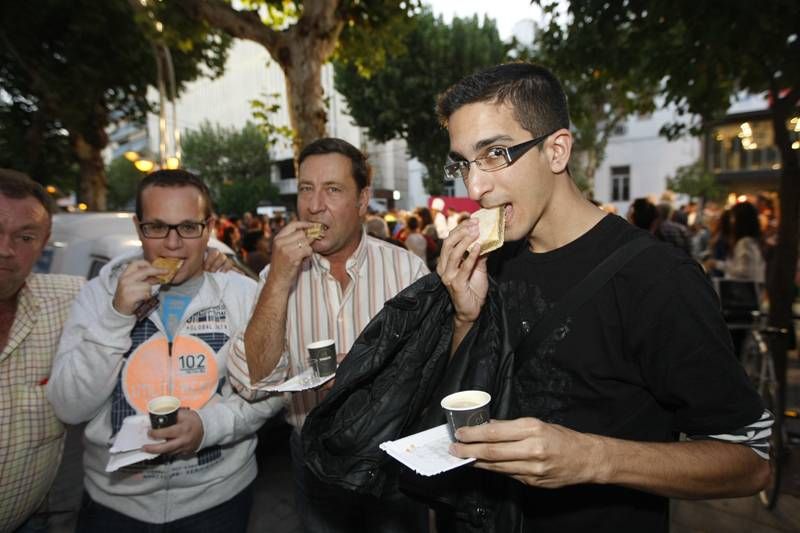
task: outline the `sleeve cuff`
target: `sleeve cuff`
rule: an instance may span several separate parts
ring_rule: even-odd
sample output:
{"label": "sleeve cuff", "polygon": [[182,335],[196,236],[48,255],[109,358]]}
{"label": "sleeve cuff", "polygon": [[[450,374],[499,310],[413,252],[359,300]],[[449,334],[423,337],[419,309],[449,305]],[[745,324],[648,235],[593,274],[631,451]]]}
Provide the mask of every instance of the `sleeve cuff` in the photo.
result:
{"label": "sleeve cuff", "polygon": [[216,402],[211,405],[203,407],[196,411],[200,418],[203,429],[203,437],[199,446],[195,453],[207,447],[212,446],[220,442],[224,436],[225,432],[223,425],[217,422],[226,418],[225,409],[221,402]]}
{"label": "sleeve cuff", "polygon": [[229,379],[232,386],[239,395],[250,401],[262,399],[270,394],[265,388],[277,385],[285,381],[288,373],[288,355],[284,352],[274,370],[268,376],[253,384],[250,379],[243,339],[238,334],[228,355],[227,366]]}

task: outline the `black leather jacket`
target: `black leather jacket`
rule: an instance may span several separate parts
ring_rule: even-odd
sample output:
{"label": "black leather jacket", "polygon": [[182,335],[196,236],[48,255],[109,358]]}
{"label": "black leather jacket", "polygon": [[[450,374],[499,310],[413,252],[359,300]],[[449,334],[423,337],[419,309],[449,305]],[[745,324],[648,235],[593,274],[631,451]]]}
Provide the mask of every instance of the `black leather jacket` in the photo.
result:
{"label": "black leather jacket", "polygon": [[401,488],[432,506],[451,523],[447,531],[518,531],[519,514],[514,510],[518,483],[505,477],[467,467],[429,478],[422,477],[405,468],[379,449],[379,444],[446,422],[438,402],[446,395],[459,390],[480,389],[492,394],[491,414],[494,419],[507,419],[510,413],[509,386],[513,364],[513,353],[505,332],[503,306],[493,282],[478,321],[465,338],[453,358],[449,358],[453,329],[453,306],[437,274],[430,274],[416,282],[387,302],[383,310],[366,326],[337,372],[335,384],[325,399],[307,417],[302,434],[307,467],[322,481],[362,493],[379,496],[387,485],[401,477]]}

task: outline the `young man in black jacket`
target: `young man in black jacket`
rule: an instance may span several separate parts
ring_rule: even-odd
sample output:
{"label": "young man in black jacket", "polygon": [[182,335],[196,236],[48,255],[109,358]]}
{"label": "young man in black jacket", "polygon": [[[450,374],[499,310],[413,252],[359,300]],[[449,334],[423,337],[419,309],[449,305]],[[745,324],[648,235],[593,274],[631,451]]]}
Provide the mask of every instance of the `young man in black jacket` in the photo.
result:
{"label": "young man in black jacket", "polygon": [[[568,164],[573,146],[565,95],[557,79],[548,70],[526,63],[495,66],[461,80],[441,96],[437,109],[450,134],[451,152],[444,172],[452,179],[463,179],[470,197],[485,207],[504,207],[506,241],[513,241],[489,258],[479,256],[477,221],[469,220],[459,225],[444,242],[437,270],[454,304],[452,354],[480,318],[492,275],[503,295],[511,344],[519,343],[511,385],[511,419],[459,430],[452,454],[477,458],[476,467],[523,483],[517,524],[522,531],[668,531],[668,498],[707,498],[743,496],[757,492],[768,480],[767,441],[771,419],[736,362],[715,294],[698,265],[672,247],[656,244],[635,257],[536,346],[525,345],[525,335],[568,291],[614,250],[644,233],[615,216],[606,214],[583,198],[570,176]],[[677,441],[681,432],[689,439]]]}

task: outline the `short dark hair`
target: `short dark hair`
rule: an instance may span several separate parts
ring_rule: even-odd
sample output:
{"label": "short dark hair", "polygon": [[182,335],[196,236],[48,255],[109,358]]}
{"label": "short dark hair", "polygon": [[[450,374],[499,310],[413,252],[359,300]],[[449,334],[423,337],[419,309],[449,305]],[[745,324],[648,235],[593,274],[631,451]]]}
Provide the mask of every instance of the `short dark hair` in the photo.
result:
{"label": "short dark hair", "polygon": [[423,228],[428,225],[433,223],[433,217],[430,208],[422,206],[417,208],[413,211],[419,218]]}
{"label": "short dark hair", "polygon": [[213,207],[210,192],[207,186],[199,177],[188,171],[180,169],[165,169],[152,172],[140,181],[137,189],[136,204],[135,210],[137,218],[141,221],[143,216],[142,209],[142,194],[145,189],[149,187],[194,187],[200,192],[205,202],[205,217],[208,218],[213,214]]}
{"label": "short dark hair", "polygon": [[634,225],[645,230],[650,231],[654,222],[658,219],[658,212],[656,206],[646,198],[638,198],[631,204],[632,214],[631,218]]}
{"label": "short dark hair", "polygon": [[551,133],[559,129],[569,128],[569,116],[566,96],[558,79],[547,69],[538,65],[522,62],[516,62],[493,66],[477,72],[462,79],[453,85],[440,95],[437,104],[437,113],[443,126],[446,126],[450,116],[463,106],[479,102],[489,102],[499,104],[510,103],[514,117],[518,123],[534,137]]}
{"label": "short dark hair", "polygon": [[0,194],[8,198],[17,199],[23,199],[32,197],[38,201],[45,209],[50,217],[57,211],[51,197],[41,185],[22,172],[10,169],[0,168]]}
{"label": "short dark hair", "polygon": [[307,158],[314,155],[323,155],[333,153],[338,153],[350,159],[351,163],[351,172],[359,191],[371,185],[371,168],[367,161],[367,157],[356,147],[344,140],[336,138],[322,138],[314,141],[304,147],[299,156],[298,161],[298,166]]}

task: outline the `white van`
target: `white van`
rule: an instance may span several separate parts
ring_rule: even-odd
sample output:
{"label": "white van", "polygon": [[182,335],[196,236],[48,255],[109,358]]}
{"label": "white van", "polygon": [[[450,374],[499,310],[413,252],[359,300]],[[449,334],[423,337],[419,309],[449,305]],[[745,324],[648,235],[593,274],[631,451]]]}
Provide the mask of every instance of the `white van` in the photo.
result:
{"label": "white van", "polygon": [[[104,213],[85,213],[57,214],[53,216],[52,232],[51,237],[34,269],[35,272],[67,274],[83,276],[89,279],[96,277],[101,268],[115,256],[139,248],[141,244],[133,222],[133,212],[106,212]],[[235,263],[237,269],[248,275],[255,277],[237,258],[233,250],[212,236],[208,244],[224,253]]]}

